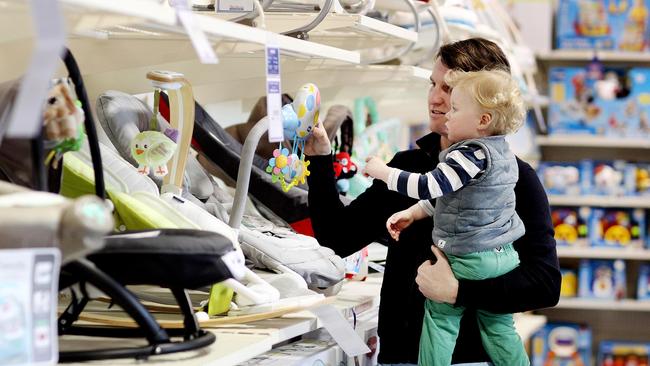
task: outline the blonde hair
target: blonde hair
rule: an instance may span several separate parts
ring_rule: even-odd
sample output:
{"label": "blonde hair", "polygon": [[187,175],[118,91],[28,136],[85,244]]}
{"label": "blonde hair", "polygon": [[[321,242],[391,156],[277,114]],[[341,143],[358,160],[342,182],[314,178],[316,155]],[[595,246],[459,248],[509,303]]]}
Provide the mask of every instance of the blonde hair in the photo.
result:
{"label": "blonde hair", "polygon": [[451,71],[446,74],[445,79],[446,84],[453,88],[460,88],[464,91],[468,92],[483,110],[484,112],[489,113],[492,117],[491,129],[493,134],[498,135],[513,133],[517,131],[523,124],[526,113],[526,111],[519,87],[516,82],[509,73],[499,70],[484,70],[475,72],[455,71]]}

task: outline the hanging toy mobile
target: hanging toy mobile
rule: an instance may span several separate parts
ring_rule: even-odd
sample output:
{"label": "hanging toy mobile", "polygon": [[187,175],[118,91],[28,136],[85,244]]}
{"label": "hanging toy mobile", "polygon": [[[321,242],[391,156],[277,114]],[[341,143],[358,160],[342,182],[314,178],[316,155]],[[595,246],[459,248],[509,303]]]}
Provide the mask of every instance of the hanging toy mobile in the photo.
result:
{"label": "hanging toy mobile", "polygon": [[141,132],[136,135],[131,142],[131,154],[138,164],[138,172],[145,175],[149,174],[152,167],[155,176],[162,177],[168,174],[167,162],[171,159],[177,147],[176,140],[179,131],[168,127],[164,132],[158,132],[158,122],[157,118],[159,105],[160,89],[155,89],[154,94],[154,110],[150,122],[150,130]]}
{"label": "hanging toy mobile", "polygon": [[305,141],[310,135],[314,127],[318,123],[320,106],[320,94],[316,85],[309,83],[302,86],[297,93],[293,103],[283,106],[282,111],[284,138],[293,142],[291,151],[281,145],[275,149],[265,172],[272,174],[272,182],[280,182],[282,189],[286,192],[296,185],[305,183],[305,179],[310,173],[308,169],[309,163],[304,160],[304,149]]}

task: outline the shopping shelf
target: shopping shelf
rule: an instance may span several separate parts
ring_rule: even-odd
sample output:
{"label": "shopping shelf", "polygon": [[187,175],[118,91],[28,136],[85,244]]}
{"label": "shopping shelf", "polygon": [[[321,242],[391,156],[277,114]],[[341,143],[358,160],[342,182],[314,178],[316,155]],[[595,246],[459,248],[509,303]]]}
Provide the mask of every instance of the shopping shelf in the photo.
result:
{"label": "shopping shelf", "polygon": [[646,311],[650,311],[650,301],[640,301],[632,299],[614,300],[586,299],[568,298],[562,298],[554,308],[559,309],[570,309],[593,310],[618,311],[638,311],[642,312]]}
{"label": "shopping shelf", "polygon": [[594,52],[594,50],[554,50],[552,51],[538,54],[537,59],[541,61],[567,61],[586,62],[591,61],[597,54],[598,59],[605,62],[618,62],[625,63],[634,62],[643,63],[650,62],[650,54],[643,52],[599,51]]}
{"label": "shopping shelf", "polygon": [[560,195],[549,195],[548,197],[550,206],[580,206],[603,207],[639,208],[650,208],[650,197],[627,196],[623,197],[607,196],[596,196],[590,195],[582,196]]}
{"label": "shopping shelf", "polygon": [[557,247],[557,253],[559,258],[580,258],[603,259],[615,259],[638,260],[650,260],[650,250],[643,249],[613,248],[607,248],[587,247],[583,248],[563,247]]}
{"label": "shopping shelf", "polygon": [[610,148],[633,149],[650,149],[650,139],[646,138],[620,138],[580,135],[553,135],[551,136],[538,136],[536,139],[537,144],[541,146],[577,147]]}

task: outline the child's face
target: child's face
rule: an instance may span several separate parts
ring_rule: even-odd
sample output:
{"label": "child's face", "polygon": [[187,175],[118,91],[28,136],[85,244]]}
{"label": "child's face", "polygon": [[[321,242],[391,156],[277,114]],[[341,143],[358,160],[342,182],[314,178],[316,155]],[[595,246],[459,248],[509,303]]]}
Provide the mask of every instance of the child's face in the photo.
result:
{"label": "child's face", "polygon": [[448,138],[451,143],[455,143],[467,139],[478,138],[482,136],[479,129],[482,113],[478,104],[464,89],[454,88],[451,94],[451,109],[446,115],[447,119],[446,126],[448,130]]}

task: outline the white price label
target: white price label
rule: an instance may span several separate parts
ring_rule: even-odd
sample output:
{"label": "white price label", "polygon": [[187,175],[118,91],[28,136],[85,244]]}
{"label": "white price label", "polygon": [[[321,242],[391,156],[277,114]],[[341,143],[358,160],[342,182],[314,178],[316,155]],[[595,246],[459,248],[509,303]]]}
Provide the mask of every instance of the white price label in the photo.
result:
{"label": "white price label", "polygon": [[280,51],[274,39],[271,36],[267,42],[265,50],[266,54],[266,84],[267,106],[267,115],[269,122],[269,131],[268,129],[269,142],[280,142],[284,140],[283,122],[282,115],[281,79],[280,72]]}
{"label": "white price label", "polygon": [[58,362],[57,320],[56,315],[59,270],[60,266],[60,253],[58,248],[34,248],[30,249],[14,249],[0,250],[0,319],[0,365],[52,365]]}
{"label": "white price label", "polygon": [[217,4],[216,11],[218,12],[233,13],[252,12],[254,9],[254,5],[253,1],[257,0],[217,0]]}
{"label": "white price label", "polygon": [[50,80],[56,71],[65,42],[65,32],[61,12],[57,1],[38,1],[32,0],[31,9],[35,31],[35,45],[31,60],[21,82],[6,133],[7,137],[28,138],[36,136],[40,130],[42,105],[46,97]]}
{"label": "white price label", "polygon": [[218,64],[218,58],[208,39],[195,18],[188,5],[187,0],[170,0],[170,4],[176,9],[178,19],[184,28],[190,39],[200,61],[204,64]]}

